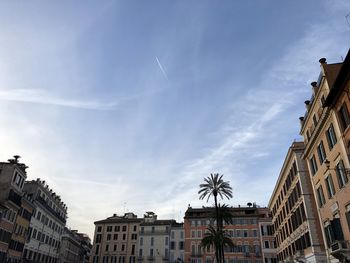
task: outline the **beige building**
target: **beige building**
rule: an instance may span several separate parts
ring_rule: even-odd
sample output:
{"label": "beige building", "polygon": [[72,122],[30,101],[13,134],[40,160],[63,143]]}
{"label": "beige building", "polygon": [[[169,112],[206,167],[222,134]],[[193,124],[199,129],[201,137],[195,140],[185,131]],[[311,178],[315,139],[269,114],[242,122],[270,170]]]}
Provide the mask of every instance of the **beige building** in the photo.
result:
{"label": "beige building", "polygon": [[325,248],[323,244],[323,239],[313,192],[312,184],[309,175],[306,163],[302,158],[304,151],[304,142],[294,142],[289,149],[281,170],[273,192],[269,202],[269,207],[272,212],[272,221],[275,232],[275,239],[277,247],[277,254],[279,261],[286,261],[303,260],[307,262],[326,262]]}
{"label": "beige building", "polygon": [[152,212],[146,212],[143,222],[140,225],[140,235],[139,239],[138,260],[140,262],[146,262],[161,263],[170,261],[170,237],[171,229],[172,225],[176,223],[175,220],[158,220],[157,215]]}
{"label": "beige building", "polygon": [[300,118],[301,122],[301,134],[304,138],[305,146],[303,157],[307,162],[309,168],[311,180],[315,197],[317,201],[318,213],[325,242],[328,261],[335,262],[346,260],[346,255],[350,260],[348,252],[338,253],[341,251],[348,251],[350,235],[346,214],[350,201],[349,180],[349,176],[347,172],[349,167],[349,161],[344,140],[342,139],[344,127],[339,124],[339,117],[345,117],[349,115],[347,107],[340,107],[340,114],[331,108],[326,106],[325,102],[334,84],[342,63],[331,64],[327,64],[326,59],[323,58],[319,60],[321,67],[321,71],[317,82],[312,82],[312,96],[310,100],[305,101],[307,109],[305,116]]}
{"label": "beige building", "polygon": [[143,219],[139,218],[132,213],[127,213],[123,216],[117,216],[116,214],[104,220],[96,221],[95,226],[94,240],[90,260],[91,263],[136,263],[138,237],[139,233],[139,226]]}
{"label": "beige building", "polygon": [[183,223],[173,223],[171,227],[170,240],[170,263],[175,263],[175,262],[179,263],[184,262],[184,230]]}
{"label": "beige building", "polygon": [[17,216],[21,209],[23,189],[26,176],[26,165],[22,163],[19,163],[19,156],[14,156],[14,159],[9,159],[8,162],[0,162],[0,205],[1,209],[0,218],[0,262],[5,262],[9,260],[16,261],[20,260],[21,253],[23,249],[23,243],[16,240],[12,239],[12,235],[15,230],[16,224]]}
{"label": "beige building", "polygon": [[[350,103],[349,95],[350,89],[350,50],[349,50],[336,79],[328,95],[324,106],[330,108],[335,114],[339,123],[340,135],[340,140],[342,140],[345,146],[348,158],[350,155],[350,119],[349,115]],[[333,242],[330,249],[332,255],[341,259],[346,257],[349,262],[350,258],[350,250],[349,243],[350,235],[349,231],[350,227],[350,190],[349,177],[350,171],[345,166],[343,170],[338,166],[336,172],[337,182],[338,180],[339,191],[337,194],[334,207],[338,207],[340,222],[344,236],[344,241],[338,242]],[[330,169],[334,168],[330,162]]]}

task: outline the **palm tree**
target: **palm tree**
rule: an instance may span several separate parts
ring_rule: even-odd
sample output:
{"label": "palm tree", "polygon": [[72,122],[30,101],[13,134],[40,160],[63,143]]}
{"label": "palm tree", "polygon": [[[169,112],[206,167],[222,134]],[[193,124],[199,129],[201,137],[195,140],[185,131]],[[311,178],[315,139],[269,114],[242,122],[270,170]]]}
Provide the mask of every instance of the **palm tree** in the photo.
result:
{"label": "palm tree", "polygon": [[200,195],[199,199],[203,200],[206,196],[207,197],[207,201],[208,203],[210,197],[213,196],[215,205],[216,214],[217,226],[217,230],[219,230],[219,223],[218,225],[219,219],[218,217],[219,215],[217,199],[218,194],[222,200],[224,196],[228,199],[232,198],[232,188],[229,184],[229,182],[226,182],[222,180],[223,175],[219,176],[218,172],[215,174],[211,174],[210,177],[204,178],[204,183],[200,184],[200,189],[198,192]]}
{"label": "palm tree", "polygon": [[[218,196],[222,199],[225,197],[228,199],[232,198],[232,188],[226,180],[226,182],[221,178],[224,176],[217,173],[209,175],[211,176],[204,179],[204,183],[200,184],[200,189],[198,192],[200,195],[199,199],[203,199],[207,196],[207,203],[212,195],[213,196],[215,205],[216,223],[217,226],[216,231],[218,232],[223,229],[223,225],[220,219],[220,215],[219,208],[217,200]],[[216,254],[221,256],[217,258],[219,262],[223,262],[224,258],[224,253],[222,248],[216,246],[217,251]]]}
{"label": "palm tree", "polygon": [[222,229],[221,228],[218,232],[212,225],[208,225],[210,226],[206,229],[209,231],[205,233],[203,238],[201,241],[201,247],[205,249],[210,249],[208,248],[214,247],[215,251],[215,256],[217,260],[217,263],[221,261],[223,257],[223,248],[226,246],[234,247],[234,244],[230,238],[228,237],[226,232]]}

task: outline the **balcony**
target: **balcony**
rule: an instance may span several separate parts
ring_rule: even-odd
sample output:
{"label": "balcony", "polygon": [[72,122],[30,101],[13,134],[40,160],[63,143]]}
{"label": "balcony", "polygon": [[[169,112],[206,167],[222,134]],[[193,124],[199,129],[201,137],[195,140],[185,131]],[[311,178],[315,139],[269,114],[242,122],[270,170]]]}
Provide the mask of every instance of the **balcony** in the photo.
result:
{"label": "balcony", "polygon": [[45,207],[48,211],[62,222],[65,224],[66,223],[66,219],[64,218],[52,208],[47,204],[47,203],[42,197],[38,196],[36,199],[39,203]]}
{"label": "balcony", "polygon": [[331,244],[330,251],[331,255],[340,260],[344,259],[345,258],[349,260],[350,260],[350,246],[348,241],[341,240],[343,241],[336,241]]}
{"label": "balcony", "polygon": [[9,193],[8,200],[12,201],[12,202],[18,206],[21,206],[21,196],[11,189]]}
{"label": "balcony", "polygon": [[150,261],[155,261],[155,257],[153,256],[147,256],[147,260]]}
{"label": "balcony", "polygon": [[191,253],[191,257],[196,258],[202,257],[202,253],[198,252],[199,253]]}
{"label": "balcony", "polygon": [[144,230],[146,231],[140,231],[139,234],[142,235],[168,235],[170,234],[170,230],[154,230],[156,231],[146,230],[148,231]]}
{"label": "balcony", "polygon": [[139,261],[143,261],[144,256],[143,258],[143,256],[138,256],[137,259]]}

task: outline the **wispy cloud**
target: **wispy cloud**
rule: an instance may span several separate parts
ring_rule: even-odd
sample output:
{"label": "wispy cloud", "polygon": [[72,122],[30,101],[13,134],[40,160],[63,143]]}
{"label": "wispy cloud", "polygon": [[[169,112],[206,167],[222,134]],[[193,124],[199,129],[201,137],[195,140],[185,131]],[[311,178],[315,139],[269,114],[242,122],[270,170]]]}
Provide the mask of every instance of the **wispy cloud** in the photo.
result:
{"label": "wispy cloud", "polygon": [[162,73],[167,80],[169,80],[167,74],[159,60],[157,56],[155,58],[158,65]]}
{"label": "wispy cloud", "polygon": [[0,90],[0,100],[23,102],[42,104],[52,105],[59,106],[77,108],[83,109],[104,110],[108,110],[115,109],[119,105],[119,101],[106,102],[94,100],[80,100],[57,97],[48,93],[44,90],[34,89],[15,89],[13,90]]}

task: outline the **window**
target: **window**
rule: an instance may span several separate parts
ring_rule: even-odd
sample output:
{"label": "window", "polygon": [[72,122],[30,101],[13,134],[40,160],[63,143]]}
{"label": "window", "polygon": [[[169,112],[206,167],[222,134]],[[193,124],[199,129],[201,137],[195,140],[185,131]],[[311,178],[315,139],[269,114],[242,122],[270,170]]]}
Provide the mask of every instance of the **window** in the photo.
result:
{"label": "window", "polygon": [[196,237],[196,232],[197,231],[193,230],[191,232],[191,237],[194,238]]}
{"label": "window", "polygon": [[347,208],[347,212],[345,213],[348,226],[349,230],[350,228],[350,203],[348,206],[347,204],[346,210]]}
{"label": "window", "polygon": [[342,188],[348,181],[347,175],[346,174],[344,165],[342,160],[340,160],[338,164],[336,166],[336,172],[338,180],[339,188]]}
{"label": "window", "polygon": [[126,234],[123,234],[123,240],[126,240]]}
{"label": "window", "polygon": [[203,231],[199,230],[197,232],[197,237],[200,238],[202,237],[202,232]]}
{"label": "window", "polygon": [[334,186],[333,182],[332,177],[331,175],[328,175],[325,180],[326,182],[327,188],[328,198],[330,198],[334,196],[335,192]]}
{"label": "window", "polygon": [[107,234],[107,241],[111,240],[111,234]]}
{"label": "window", "polygon": [[345,104],[343,104],[339,110],[338,113],[339,118],[343,131],[347,128],[350,123],[350,119],[348,110]]}
{"label": "window", "polygon": [[112,226],[107,226],[107,232],[112,232]]}
{"label": "window", "polygon": [[127,226],[123,226],[122,229],[123,232],[125,232],[127,228]]}
{"label": "window", "polygon": [[314,114],[313,117],[313,121],[315,128],[317,125],[317,121],[316,114]]}
{"label": "window", "polygon": [[155,245],[154,244],[154,237],[151,237],[151,246]]}
{"label": "window", "polygon": [[185,242],[181,241],[179,243],[179,248],[180,250],[184,250],[184,243]]}
{"label": "window", "polygon": [[323,206],[325,203],[325,199],[322,187],[323,186],[319,186],[317,189],[317,194],[319,207],[323,207]]}
{"label": "window", "polygon": [[105,251],[108,251],[109,250],[109,246],[108,243],[105,247]]}
{"label": "window", "polygon": [[337,140],[334,129],[332,124],[329,125],[331,126],[327,129],[326,134],[328,144],[329,148],[329,150],[331,150],[337,142]]}
{"label": "window", "polygon": [[120,226],[115,226],[115,232],[119,232],[120,230]]}
{"label": "window", "polygon": [[171,231],[171,239],[174,239],[175,237],[175,232],[173,231]]}
{"label": "window", "polygon": [[114,234],[113,239],[116,240],[118,239],[118,234]]}
{"label": "window", "polygon": [[151,231],[153,234],[155,231],[155,227],[153,225]]}
{"label": "window", "polygon": [[142,235],[144,232],[144,227],[141,227],[141,231],[140,231]]}
{"label": "window", "polygon": [[264,243],[265,248],[269,248],[269,243],[270,242],[266,241]]}
{"label": "window", "polygon": [[310,166],[312,174],[312,175],[316,175],[315,174],[317,171],[318,170],[316,160],[314,155],[313,155],[310,160]]}
{"label": "window", "polygon": [[154,253],[153,254],[153,249],[150,249],[150,257],[153,257]]}
{"label": "window", "polygon": [[320,162],[322,164],[326,158],[326,155],[322,139],[319,145],[318,144],[317,150]]}
{"label": "window", "polygon": [[143,237],[140,237],[140,244],[142,247],[143,243]]}
{"label": "window", "polygon": [[125,249],[125,244],[122,244],[121,251],[124,251]]}
{"label": "window", "polygon": [[133,229],[134,232],[137,231],[137,226],[135,225],[134,224]]}
{"label": "window", "polygon": [[169,244],[169,240],[168,237],[165,237],[165,245],[167,246]]}

